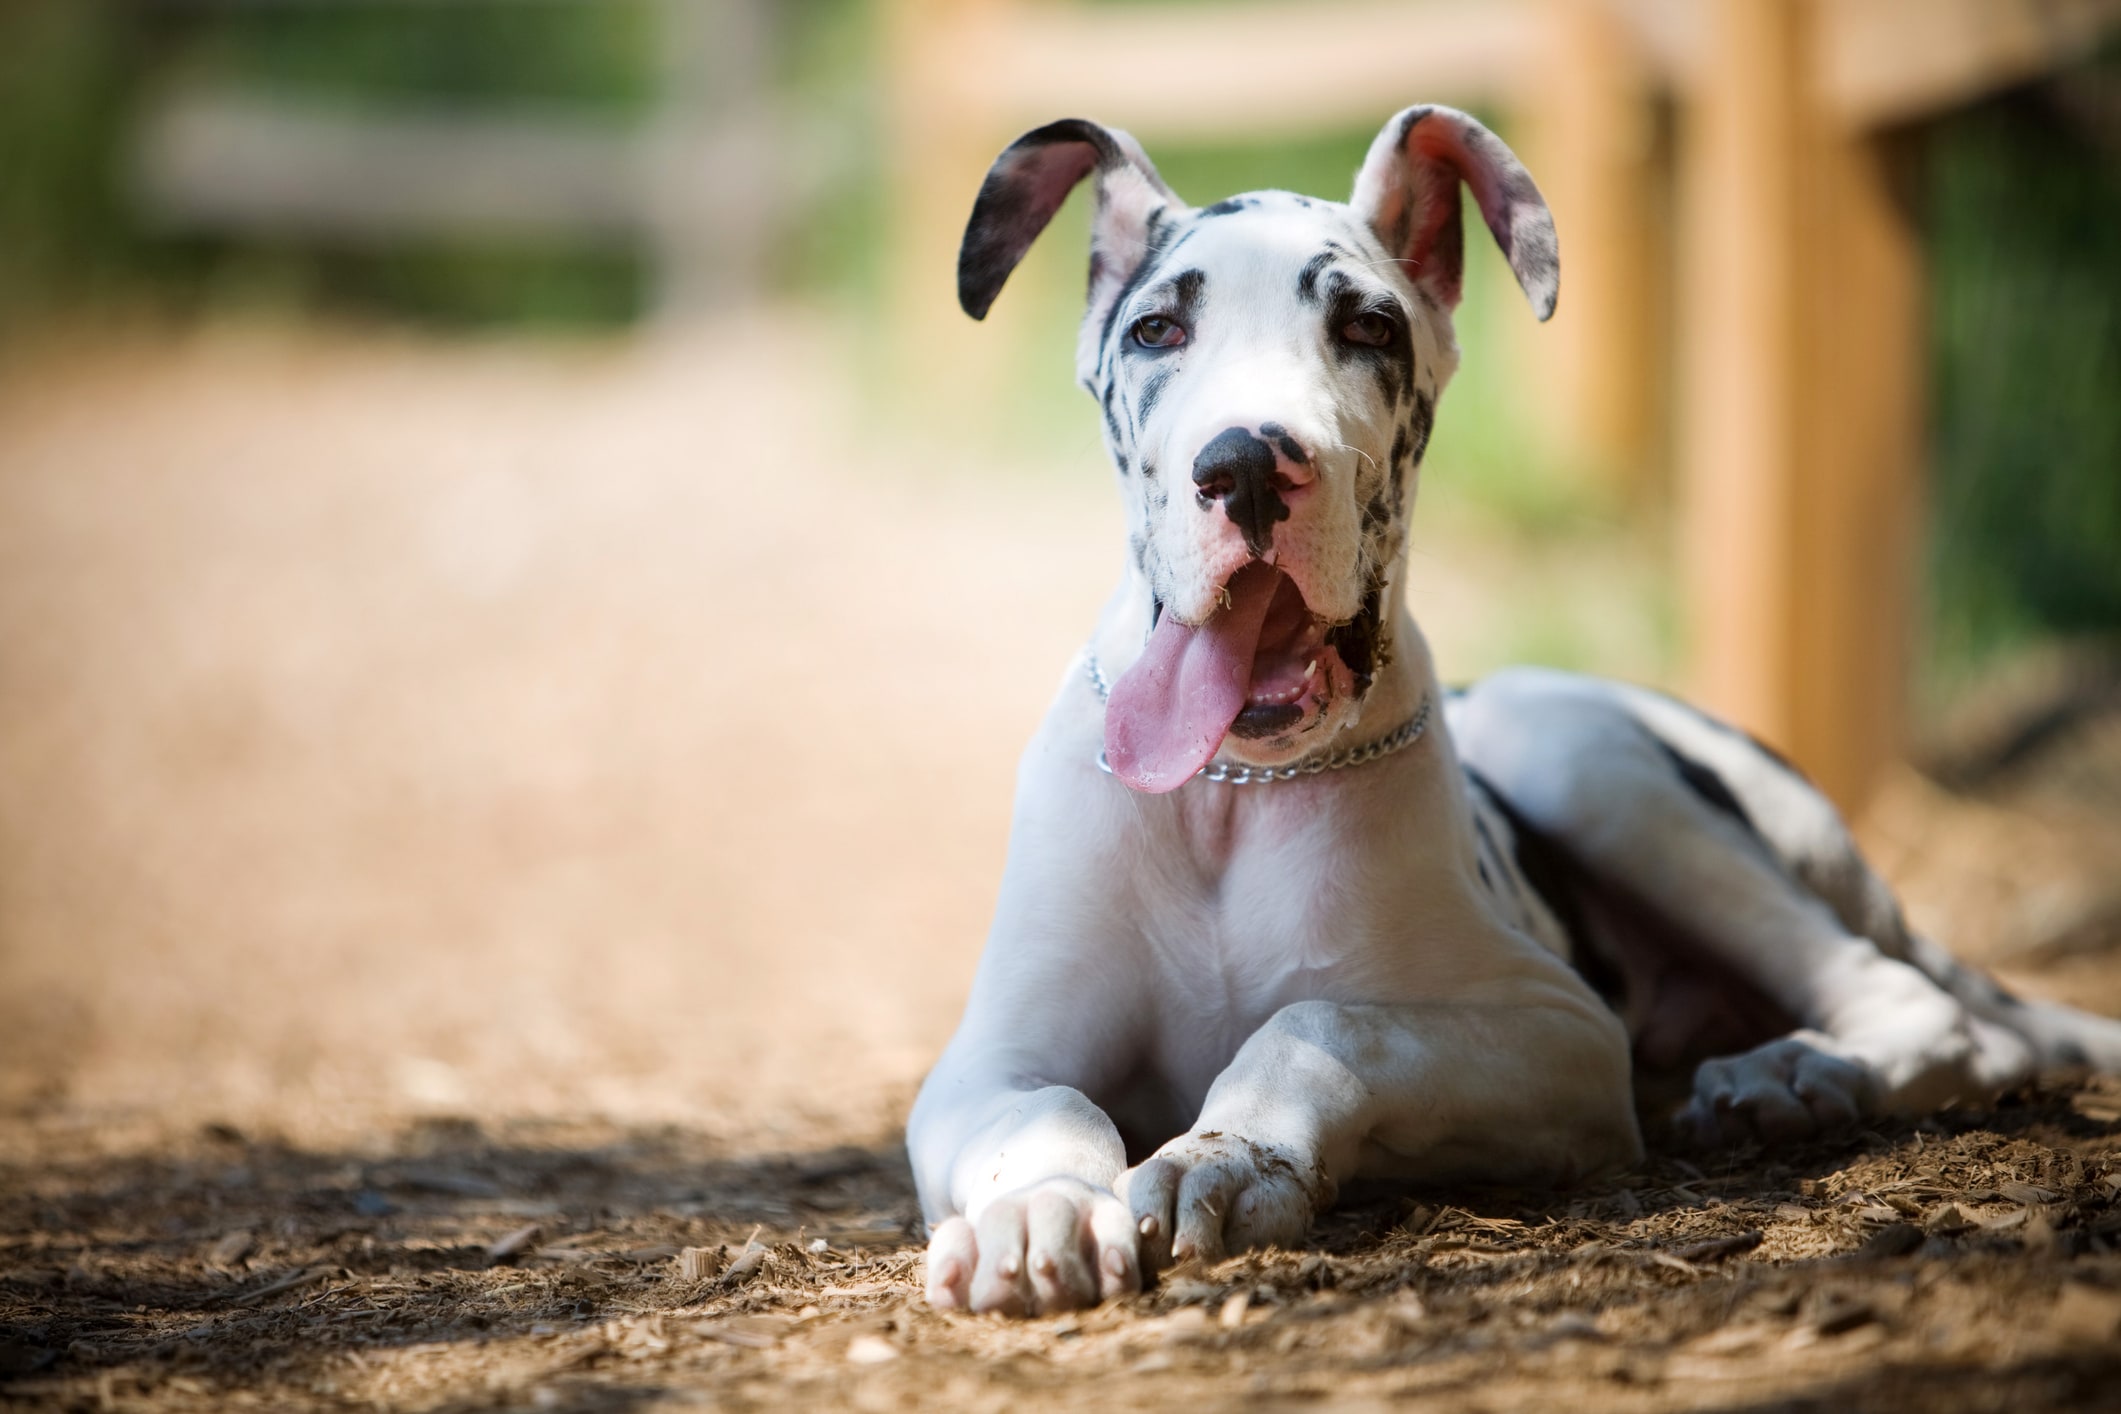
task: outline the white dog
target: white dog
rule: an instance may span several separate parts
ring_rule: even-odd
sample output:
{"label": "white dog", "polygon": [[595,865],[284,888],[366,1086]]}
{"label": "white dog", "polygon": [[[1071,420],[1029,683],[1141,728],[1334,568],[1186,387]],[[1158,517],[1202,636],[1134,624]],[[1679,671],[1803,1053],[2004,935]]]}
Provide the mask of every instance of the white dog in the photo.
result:
{"label": "white dog", "polygon": [[1037,1314],[1128,1292],[1170,1261],[1296,1240],[1348,1180],[1562,1182],[1640,1159],[1630,1065],[1699,1063],[1682,1124],[1702,1140],[1791,1136],[1995,1090],[2050,1062],[2121,1068],[2121,1024],[2011,997],[1914,936],[1827,802],[1789,766],[1743,735],[1659,694],[1553,672],[1513,671],[1447,698],[1402,595],[1405,530],[1437,401],[1456,366],[1463,182],[1542,319],[1557,300],[1556,234],[1537,188],[1504,144],[1462,112],[1418,106],[1393,117],[1370,149],[1347,205],[1270,191],[1189,209],[1125,134],[1073,119],[1031,131],[1000,155],[980,191],[960,253],[960,301],[977,319],[1077,181],[1095,176],[1096,204],[1078,375],[1101,406],[1131,530],[1125,576],[1024,757],[998,915],[960,1028],[918,1097],[907,1135],[930,1237],[926,1291],[934,1306]]}

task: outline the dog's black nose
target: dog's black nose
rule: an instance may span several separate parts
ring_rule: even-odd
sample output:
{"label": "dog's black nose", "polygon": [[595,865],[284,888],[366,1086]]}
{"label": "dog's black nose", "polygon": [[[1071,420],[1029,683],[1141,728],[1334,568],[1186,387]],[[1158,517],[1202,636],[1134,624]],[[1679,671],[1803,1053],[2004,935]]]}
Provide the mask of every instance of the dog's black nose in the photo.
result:
{"label": "dog's black nose", "polygon": [[1196,458],[1192,474],[1203,506],[1219,501],[1254,555],[1264,554],[1271,543],[1273,525],[1289,516],[1273,447],[1245,427],[1230,427],[1209,441]]}

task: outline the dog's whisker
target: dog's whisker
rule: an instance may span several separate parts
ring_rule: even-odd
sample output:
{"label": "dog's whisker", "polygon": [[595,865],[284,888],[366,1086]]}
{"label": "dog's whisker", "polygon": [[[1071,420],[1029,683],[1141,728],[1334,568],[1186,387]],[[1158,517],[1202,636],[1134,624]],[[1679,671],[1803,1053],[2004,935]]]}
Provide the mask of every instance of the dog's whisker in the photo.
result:
{"label": "dog's whisker", "polygon": [[1370,468],[1373,472],[1379,470],[1377,461],[1362,449],[1343,442],[1335,441],[1329,445],[1337,449],[1351,452],[1360,457],[1369,464]]}

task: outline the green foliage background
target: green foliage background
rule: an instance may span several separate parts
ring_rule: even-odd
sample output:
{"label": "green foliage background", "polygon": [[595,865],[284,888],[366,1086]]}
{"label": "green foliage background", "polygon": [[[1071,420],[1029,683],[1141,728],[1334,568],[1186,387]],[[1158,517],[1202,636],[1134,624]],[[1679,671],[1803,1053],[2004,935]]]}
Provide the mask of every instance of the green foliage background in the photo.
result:
{"label": "green foliage background", "polygon": [[1931,580],[1935,687],[1946,690],[2001,652],[2041,634],[2111,634],[2121,627],[2121,134],[2071,103],[2072,94],[2099,95],[2107,114],[2121,96],[2121,63],[2112,52],[2060,86],[2014,96],[1947,119],[1929,136],[1928,228],[1932,277]]}

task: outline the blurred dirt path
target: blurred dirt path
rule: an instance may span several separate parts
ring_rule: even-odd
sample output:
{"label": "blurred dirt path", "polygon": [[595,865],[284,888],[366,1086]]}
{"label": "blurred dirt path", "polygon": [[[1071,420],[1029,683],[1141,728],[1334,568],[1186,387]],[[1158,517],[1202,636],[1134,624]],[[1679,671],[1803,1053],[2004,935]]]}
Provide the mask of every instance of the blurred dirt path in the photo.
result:
{"label": "blurred dirt path", "polygon": [[977,467],[910,464],[849,405],[845,370],[817,361],[832,332],[783,319],[681,344],[585,349],[349,342],[235,333],[125,356],[55,356],[0,383],[0,1096],[302,1123],[380,1112],[581,1113],[777,1126],[796,1112],[884,1114],[902,1101],[953,1023],[1000,871],[1014,759],[1109,583],[1116,511],[1098,477],[979,476]]}

